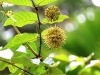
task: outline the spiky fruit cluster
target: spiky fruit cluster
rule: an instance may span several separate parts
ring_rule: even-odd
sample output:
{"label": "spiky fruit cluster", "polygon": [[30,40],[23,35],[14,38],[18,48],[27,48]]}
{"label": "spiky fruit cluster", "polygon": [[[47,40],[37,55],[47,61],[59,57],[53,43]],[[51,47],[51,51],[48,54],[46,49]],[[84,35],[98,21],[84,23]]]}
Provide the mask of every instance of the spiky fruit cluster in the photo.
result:
{"label": "spiky fruit cluster", "polygon": [[45,15],[49,21],[54,21],[58,20],[60,13],[59,9],[57,9],[59,8],[55,6],[51,6],[45,9]]}
{"label": "spiky fruit cluster", "polygon": [[45,36],[45,42],[49,48],[56,48],[60,47],[63,43],[65,39],[65,35],[63,30],[60,28],[56,26],[55,27],[51,27],[47,29],[47,32]]}
{"label": "spiky fruit cluster", "polygon": [[7,16],[11,16],[13,13],[11,10],[7,12]]}

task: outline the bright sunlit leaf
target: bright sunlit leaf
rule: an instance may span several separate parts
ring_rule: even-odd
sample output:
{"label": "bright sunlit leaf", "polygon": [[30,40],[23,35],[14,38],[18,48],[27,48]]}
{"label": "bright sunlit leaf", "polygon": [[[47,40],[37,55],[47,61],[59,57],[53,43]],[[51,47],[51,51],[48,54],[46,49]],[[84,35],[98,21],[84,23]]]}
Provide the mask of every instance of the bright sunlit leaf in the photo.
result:
{"label": "bright sunlit leaf", "polygon": [[54,60],[50,57],[48,57],[42,62],[49,65],[52,65],[54,62]]}
{"label": "bright sunlit leaf", "polygon": [[4,70],[6,68],[7,64],[7,63],[0,61],[0,71]]}
{"label": "bright sunlit leaf", "polygon": [[7,48],[11,48],[20,44],[20,45],[26,42],[29,42],[36,41],[38,37],[38,34],[34,34],[24,33],[22,34],[18,34],[11,39],[10,41],[3,49]]}
{"label": "bright sunlit leaf", "polygon": [[46,23],[52,24],[57,22],[61,22],[66,19],[69,18],[68,16],[64,15],[61,14],[61,16],[60,14],[58,20],[50,22],[47,18],[44,18],[42,22],[44,24],[48,24]]}
{"label": "bright sunlit leaf", "polygon": [[37,5],[40,6],[46,5],[56,1],[58,0],[34,0]]}
{"label": "bright sunlit leaf", "polygon": [[9,49],[4,49],[6,50],[1,50],[0,53],[0,57],[8,59],[11,59],[13,55],[13,52]]}
{"label": "bright sunlit leaf", "polygon": [[45,39],[45,34],[47,33],[47,29],[45,30],[43,30],[42,33],[42,38]]}
{"label": "bright sunlit leaf", "polygon": [[61,61],[69,62],[69,59],[67,55],[63,54],[59,54],[53,57],[56,59],[61,60],[63,60]]}
{"label": "bright sunlit leaf", "polygon": [[[9,70],[11,73],[14,73],[19,69],[11,65],[7,65]],[[23,68],[23,65],[21,64],[14,64],[17,66],[21,68]]]}
{"label": "bright sunlit leaf", "polygon": [[2,2],[6,2],[12,4],[25,6],[32,6],[32,4],[30,0],[1,0]]}
{"label": "bright sunlit leaf", "polygon": [[37,64],[35,65],[39,65],[40,61],[40,59],[36,58],[32,59],[31,58],[32,63]]}
{"label": "bright sunlit leaf", "polygon": [[4,26],[13,25],[17,26],[18,27],[22,27],[28,24],[32,24],[37,21],[37,15],[35,13],[31,12],[23,11],[19,11],[21,12],[18,12],[14,14],[6,20],[5,24],[4,25]]}

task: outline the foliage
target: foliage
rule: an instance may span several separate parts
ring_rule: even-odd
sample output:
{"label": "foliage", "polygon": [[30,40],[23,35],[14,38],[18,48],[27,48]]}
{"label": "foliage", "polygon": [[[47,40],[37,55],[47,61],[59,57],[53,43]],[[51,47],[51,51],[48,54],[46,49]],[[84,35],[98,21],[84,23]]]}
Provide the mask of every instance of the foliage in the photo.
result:
{"label": "foliage", "polygon": [[[36,12],[24,11],[19,11],[15,13],[14,14],[11,10],[7,12],[5,10],[3,7],[3,5],[2,3],[1,6],[2,7],[4,14],[9,18],[5,21],[4,26],[9,26],[9,25],[13,26],[13,27],[18,34],[16,35],[12,38],[10,40],[7,45],[2,48],[1,51],[7,50],[8,49],[12,50],[13,54],[12,58],[8,60],[4,59],[1,55],[2,58],[0,60],[0,65],[4,65],[0,68],[1,71],[5,69],[7,66],[11,74],[9,75],[22,75],[28,73],[26,74],[37,75],[56,75],[54,74],[58,75],[62,75],[64,73],[61,70],[56,67],[52,67],[54,66],[52,65],[54,61],[52,58],[50,58],[43,60],[43,56],[41,54],[41,45],[42,37],[45,37],[45,32],[42,36],[42,32],[40,31],[41,27],[41,23],[45,24],[48,23],[53,24],[57,22],[62,22],[63,20],[68,18],[69,17],[61,14],[61,16],[60,14],[58,20],[50,22],[51,21],[49,21],[45,18],[44,17],[43,22],[41,22],[40,17],[38,13],[37,6],[41,6],[49,4],[58,0],[33,0],[35,1],[31,0],[9,0],[11,1],[5,0],[1,0],[3,4],[4,1],[5,2],[17,5],[26,6],[30,6],[31,8],[35,8]],[[33,23],[38,23],[38,32],[36,33],[21,33],[18,29],[17,27],[22,27],[29,24],[35,24]],[[22,45],[24,46],[26,50],[25,53],[21,52],[18,51]],[[37,41],[38,39],[40,44],[39,48],[37,48],[37,45],[33,42]],[[54,13],[51,13],[51,17],[52,15]],[[23,71],[23,72],[21,71],[22,69]],[[50,60],[52,61],[47,61]],[[44,29],[43,33],[44,31],[45,31]],[[55,58],[57,58],[56,56]],[[56,14],[55,15],[56,17]],[[37,50],[38,49],[40,50]]]}
{"label": "foliage", "polygon": [[[35,13],[24,11],[19,11],[21,12],[14,13],[11,17],[7,19],[4,25],[4,26],[13,25],[17,26],[18,27],[22,27],[28,24],[32,24],[37,21],[37,15]],[[13,19],[14,19],[14,20],[13,21]]]}
{"label": "foliage", "polygon": [[[16,5],[21,6],[27,6],[33,9],[35,9],[35,12],[27,11],[19,11],[15,13],[11,14],[5,11],[4,7],[3,9],[3,4],[0,4],[3,10],[2,10],[4,15],[8,17],[9,18],[5,21],[4,26],[8,26],[11,25],[15,30],[18,34],[17,34],[13,37],[10,40],[4,47],[0,49],[0,52],[2,52],[5,50],[9,49],[13,52],[13,56],[9,59],[5,58],[2,56],[0,56],[0,71],[3,71],[6,67],[8,68],[10,73],[9,75],[75,75],[73,74],[80,75],[99,75],[100,73],[98,70],[100,67],[100,61],[98,60],[91,60],[94,54],[95,53],[91,53],[88,57],[81,57],[73,55],[70,55],[66,53],[61,51],[61,52],[59,51],[59,53],[55,51],[58,50],[60,49],[59,48],[55,49],[55,47],[53,52],[49,52],[47,48],[47,51],[46,49],[44,50],[41,48],[43,40],[45,40],[46,37],[45,36],[47,33],[47,29],[46,29],[41,32],[41,25],[51,25],[52,23],[52,26],[57,25],[55,24],[61,22],[64,20],[69,18],[69,17],[60,13],[59,17],[58,19],[53,21],[49,21],[47,17],[46,17],[41,20],[40,21],[40,16],[38,12],[38,6],[43,7],[46,5],[56,1],[58,0],[0,0],[0,2],[5,2]],[[18,29],[17,27],[23,28],[25,25],[31,24],[35,24],[37,23],[38,28],[37,33],[21,33]],[[41,53],[45,52],[47,52],[47,56],[46,56]],[[21,49],[22,45],[25,49],[25,52]],[[38,46],[35,42],[35,41],[39,42],[40,45]],[[64,63],[64,71],[62,66]],[[54,16],[58,17],[59,16],[53,15],[50,16]],[[52,35],[51,37],[56,37]],[[53,18],[51,17],[50,17],[51,19]],[[59,39],[58,37],[57,39]],[[19,50],[20,48],[20,52]]]}

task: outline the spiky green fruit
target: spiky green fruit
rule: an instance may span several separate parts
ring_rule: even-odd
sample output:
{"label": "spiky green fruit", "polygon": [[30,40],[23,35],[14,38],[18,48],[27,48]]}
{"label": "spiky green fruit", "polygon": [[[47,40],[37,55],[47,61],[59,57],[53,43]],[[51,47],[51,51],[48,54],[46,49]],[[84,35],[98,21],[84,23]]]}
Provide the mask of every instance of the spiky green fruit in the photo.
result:
{"label": "spiky green fruit", "polygon": [[49,21],[54,21],[58,20],[60,13],[59,8],[55,6],[51,6],[45,9],[45,15]]}
{"label": "spiky green fruit", "polygon": [[65,38],[65,34],[63,30],[60,28],[56,26],[52,27],[51,27],[47,29],[47,33],[45,35],[45,41],[46,45],[50,48],[57,48],[61,46],[64,42]]}

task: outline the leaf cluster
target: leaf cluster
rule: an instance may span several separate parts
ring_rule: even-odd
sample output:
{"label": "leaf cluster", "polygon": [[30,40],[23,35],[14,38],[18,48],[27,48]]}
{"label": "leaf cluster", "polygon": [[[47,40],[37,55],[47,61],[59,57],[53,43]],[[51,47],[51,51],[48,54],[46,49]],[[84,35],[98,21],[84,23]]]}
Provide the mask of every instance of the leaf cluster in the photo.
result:
{"label": "leaf cluster", "polygon": [[[41,31],[36,33],[22,33],[16,28],[18,27],[22,27],[29,24],[35,24],[35,23],[39,24],[38,26],[40,27],[40,24],[44,25],[47,24],[53,24],[58,22],[62,22],[63,20],[68,18],[68,16],[62,14],[60,15],[59,16],[58,20],[50,22],[51,21],[48,21],[46,17],[41,20],[40,21],[39,16],[37,8],[38,6],[42,6],[43,8],[43,6],[51,3],[56,1],[58,0],[34,0],[34,3],[33,0],[0,0],[0,1],[16,5],[21,6],[27,6],[31,8],[35,8],[36,12],[26,11],[19,11],[15,13],[9,13],[12,15],[7,14],[7,13],[3,7],[3,5],[2,7],[3,3],[1,6],[3,10],[4,14],[4,15],[8,17],[9,18],[5,21],[4,26],[9,26],[9,25],[13,26],[13,27],[18,34],[11,38],[9,42],[8,42],[6,46],[5,46],[0,50],[3,51],[9,49],[13,52],[13,57],[12,55],[11,59],[3,58],[1,55],[0,58],[1,56],[0,61],[1,68],[0,66],[0,71],[4,70],[7,66],[10,72],[10,75],[21,75],[25,74],[24,75],[28,74],[33,75],[63,75],[63,72],[59,69],[56,67],[50,67],[50,65],[48,65],[42,62],[43,60],[42,56],[40,56],[41,48],[40,50],[36,50],[38,49],[36,43],[35,45],[35,41],[40,40],[40,48],[41,46],[41,41],[40,39],[45,36],[44,35],[45,33],[44,34],[45,29],[43,32],[43,34]],[[23,45],[25,49],[25,52],[19,52],[18,49],[20,48],[20,51],[24,50],[22,49],[21,48]],[[38,62],[39,64],[37,65],[33,62]],[[35,59],[37,60],[33,61],[31,60],[35,58]],[[50,63],[49,61],[48,64]],[[56,56],[55,58],[57,58]],[[37,61],[38,60],[40,61]]]}

